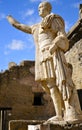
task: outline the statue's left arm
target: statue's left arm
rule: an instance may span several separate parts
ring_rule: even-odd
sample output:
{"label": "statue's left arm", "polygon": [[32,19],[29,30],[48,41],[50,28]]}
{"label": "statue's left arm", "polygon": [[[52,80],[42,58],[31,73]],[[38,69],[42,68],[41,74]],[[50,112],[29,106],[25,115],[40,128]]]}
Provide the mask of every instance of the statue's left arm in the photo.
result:
{"label": "statue's left arm", "polygon": [[52,44],[50,48],[50,53],[53,54],[57,48],[58,48],[65,52],[67,51],[69,47],[69,43],[67,37],[66,38],[65,27],[64,22],[62,18],[58,16],[59,17],[55,17],[52,24],[53,24],[53,29],[56,30],[57,30],[57,35],[55,39],[54,37],[54,41],[53,39]]}

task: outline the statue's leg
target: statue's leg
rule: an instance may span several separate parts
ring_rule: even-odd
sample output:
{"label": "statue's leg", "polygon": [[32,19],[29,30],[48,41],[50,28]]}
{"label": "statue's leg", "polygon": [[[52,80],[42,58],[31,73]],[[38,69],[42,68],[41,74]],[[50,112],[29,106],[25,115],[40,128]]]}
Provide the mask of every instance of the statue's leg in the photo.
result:
{"label": "statue's leg", "polygon": [[69,121],[75,121],[82,120],[82,115],[81,111],[78,97],[76,89],[74,89],[72,94],[69,100],[64,101],[65,105],[65,115],[64,120]]}
{"label": "statue's leg", "polygon": [[56,116],[53,117],[48,120],[60,121],[58,120],[63,120],[63,118],[62,114],[63,116],[62,112],[62,108],[64,108],[63,105],[63,101],[60,93],[55,83],[55,80],[53,79],[49,79],[51,80],[48,80],[47,84],[50,90],[51,97],[53,101],[54,106],[55,108]]}
{"label": "statue's leg", "polygon": [[46,81],[41,81],[41,84],[44,91],[50,95],[50,90],[47,85]]}

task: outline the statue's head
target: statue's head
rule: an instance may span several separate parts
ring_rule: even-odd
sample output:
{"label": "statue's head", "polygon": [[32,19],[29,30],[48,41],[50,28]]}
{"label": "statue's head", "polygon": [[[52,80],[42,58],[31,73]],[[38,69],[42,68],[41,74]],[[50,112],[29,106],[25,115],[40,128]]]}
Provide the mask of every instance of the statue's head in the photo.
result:
{"label": "statue's head", "polygon": [[39,12],[39,14],[41,17],[45,17],[46,15],[50,14],[52,7],[50,3],[45,1],[40,3],[38,8]]}

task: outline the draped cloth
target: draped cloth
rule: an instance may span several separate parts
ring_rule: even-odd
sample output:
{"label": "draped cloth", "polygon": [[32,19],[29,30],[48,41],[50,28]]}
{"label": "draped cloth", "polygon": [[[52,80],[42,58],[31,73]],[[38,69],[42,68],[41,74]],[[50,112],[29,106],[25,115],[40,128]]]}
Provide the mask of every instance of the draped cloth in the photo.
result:
{"label": "draped cloth", "polygon": [[[54,51],[54,52],[52,55],[49,50],[49,49],[52,43],[47,47],[44,47],[43,52],[40,48],[40,45],[38,44],[36,44],[36,54],[35,71],[35,80],[37,81],[41,81],[45,80],[47,81],[49,79],[54,78],[52,79],[56,80],[56,85],[59,89],[59,91],[60,91],[62,95],[64,100],[68,98],[68,99],[70,98],[73,87],[73,83],[71,79],[70,71],[70,67],[69,69],[68,64],[65,59],[64,52],[69,48],[65,48],[65,50],[59,49],[58,51]],[[48,29],[47,27],[49,27],[49,29],[51,28],[51,24],[48,24],[48,20],[51,23],[53,23],[53,19],[54,20],[54,24],[52,24],[52,28],[53,27],[52,31],[59,32],[57,31],[61,32],[60,31],[64,32],[64,22],[61,17],[60,17],[56,15],[50,14],[51,15],[47,16],[47,20],[46,18],[44,19],[43,20],[41,24],[42,28],[45,29],[47,28]],[[69,43],[66,40],[66,36],[65,39],[63,43],[62,43],[60,38],[60,45],[63,46],[67,46],[65,45]],[[47,24],[47,25],[46,27],[45,21]]]}

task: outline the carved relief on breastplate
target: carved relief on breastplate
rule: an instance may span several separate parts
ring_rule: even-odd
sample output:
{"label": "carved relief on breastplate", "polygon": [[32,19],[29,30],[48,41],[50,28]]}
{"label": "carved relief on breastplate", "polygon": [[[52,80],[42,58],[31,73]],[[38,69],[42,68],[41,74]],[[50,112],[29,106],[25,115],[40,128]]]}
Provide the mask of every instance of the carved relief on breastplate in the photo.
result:
{"label": "carved relief on breastplate", "polygon": [[39,34],[38,39],[40,49],[41,48],[48,46],[50,46],[51,45],[53,40],[56,36],[55,32],[53,35],[53,32],[50,30],[44,29],[40,26],[39,30]]}

